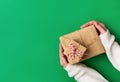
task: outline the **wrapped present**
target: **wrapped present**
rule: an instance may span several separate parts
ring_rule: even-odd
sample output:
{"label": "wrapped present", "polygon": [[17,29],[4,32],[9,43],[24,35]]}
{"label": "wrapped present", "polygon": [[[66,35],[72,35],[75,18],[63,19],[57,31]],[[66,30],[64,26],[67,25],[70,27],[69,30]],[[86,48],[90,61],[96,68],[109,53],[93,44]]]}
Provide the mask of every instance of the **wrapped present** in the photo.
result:
{"label": "wrapped present", "polygon": [[87,27],[73,32],[62,36],[60,38],[61,45],[63,46],[64,51],[64,55],[66,55],[69,63],[72,64],[74,64],[82,61],[93,57],[103,53],[105,52],[104,48],[101,42],[96,29],[94,25],[89,26]]}
{"label": "wrapped present", "polygon": [[78,63],[82,58],[86,50],[86,48],[80,44],[74,41],[75,40],[70,40],[70,41],[67,47],[64,51],[64,53],[67,57],[69,63],[72,64]]}

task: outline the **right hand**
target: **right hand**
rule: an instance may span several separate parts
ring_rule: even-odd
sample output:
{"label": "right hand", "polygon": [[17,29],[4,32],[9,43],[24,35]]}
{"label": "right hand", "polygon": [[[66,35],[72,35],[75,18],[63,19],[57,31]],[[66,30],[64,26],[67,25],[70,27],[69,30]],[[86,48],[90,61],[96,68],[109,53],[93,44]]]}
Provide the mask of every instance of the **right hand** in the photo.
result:
{"label": "right hand", "polygon": [[104,34],[107,30],[105,27],[105,25],[99,22],[95,21],[91,21],[81,26],[81,28],[84,28],[91,25],[95,25],[96,29],[99,31],[100,35]]}

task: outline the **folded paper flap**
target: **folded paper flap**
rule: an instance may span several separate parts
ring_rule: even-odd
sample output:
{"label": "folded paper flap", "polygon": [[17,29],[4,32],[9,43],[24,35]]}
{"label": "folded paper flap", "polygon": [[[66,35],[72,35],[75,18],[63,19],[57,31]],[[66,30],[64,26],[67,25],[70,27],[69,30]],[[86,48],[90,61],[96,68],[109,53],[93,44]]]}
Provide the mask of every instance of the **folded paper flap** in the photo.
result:
{"label": "folded paper flap", "polygon": [[[63,37],[70,40],[73,40],[85,46],[89,46],[90,45],[94,42],[96,42],[96,40],[100,40],[98,36],[98,34],[95,27],[93,26],[95,25],[90,25],[92,26],[89,26],[83,29],[77,30],[68,34],[67,34],[63,36],[60,37],[62,38]],[[65,45],[67,43],[66,41]]]}
{"label": "folded paper flap", "polygon": [[68,43],[69,47],[71,45],[75,45],[73,46],[79,47],[79,43],[75,42],[77,41],[71,40],[69,44]]}
{"label": "folded paper flap", "polygon": [[62,37],[72,40],[76,41],[77,42],[82,44],[82,41],[79,33],[77,32],[80,30],[77,30],[75,31],[65,35],[61,36]]}
{"label": "folded paper flap", "polygon": [[95,25],[90,25],[92,26],[89,26],[83,29],[79,30],[78,31],[79,34],[84,45],[87,46],[91,45],[92,44],[98,40],[99,41],[100,40],[97,32],[95,27],[93,26]]}

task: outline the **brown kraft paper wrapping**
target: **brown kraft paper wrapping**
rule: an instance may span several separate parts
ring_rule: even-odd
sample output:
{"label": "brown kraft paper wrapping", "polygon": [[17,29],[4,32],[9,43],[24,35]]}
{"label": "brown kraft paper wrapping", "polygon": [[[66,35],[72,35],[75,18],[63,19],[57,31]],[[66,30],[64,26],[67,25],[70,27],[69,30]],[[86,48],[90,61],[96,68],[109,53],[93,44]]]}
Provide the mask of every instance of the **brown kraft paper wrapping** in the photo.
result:
{"label": "brown kraft paper wrapping", "polygon": [[[68,50],[68,46],[71,42],[71,40],[73,44],[76,45],[80,44],[82,47],[80,50],[81,50],[85,53],[84,54],[82,58],[74,57],[76,58],[72,61],[69,61],[69,58],[68,60],[70,64],[74,64],[82,61],[93,57],[103,53],[105,52],[104,48],[101,42],[95,27],[96,26],[92,25],[87,27],[73,32],[62,36],[60,38],[61,45],[63,46],[64,51],[64,55],[68,56],[67,55],[68,52],[69,54],[70,50]],[[77,47],[79,47],[78,45]]]}

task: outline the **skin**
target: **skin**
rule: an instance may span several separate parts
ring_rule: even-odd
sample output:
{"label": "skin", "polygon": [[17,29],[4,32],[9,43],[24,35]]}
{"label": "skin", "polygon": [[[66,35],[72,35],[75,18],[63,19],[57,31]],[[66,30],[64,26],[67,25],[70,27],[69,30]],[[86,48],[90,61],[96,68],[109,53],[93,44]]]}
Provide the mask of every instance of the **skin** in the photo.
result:
{"label": "skin", "polygon": [[102,23],[95,21],[91,21],[81,26],[81,28],[86,28],[87,26],[94,25],[100,34],[100,35],[105,33],[106,31],[105,25]]}
{"label": "skin", "polygon": [[64,51],[62,46],[60,42],[59,48],[60,47],[59,53],[60,51],[60,62],[61,66],[66,67],[68,64],[68,62],[65,55],[63,53]]}
{"label": "skin", "polygon": [[[101,35],[105,33],[107,31],[104,25],[104,24],[101,23],[96,21],[91,21],[81,26],[82,29],[86,28],[87,26],[94,25],[100,34]],[[59,48],[60,46],[59,50],[60,48],[59,53],[60,51],[60,62],[61,66],[65,67],[64,68],[69,64],[67,60],[65,55],[63,53],[64,51],[62,46],[60,42]]]}

